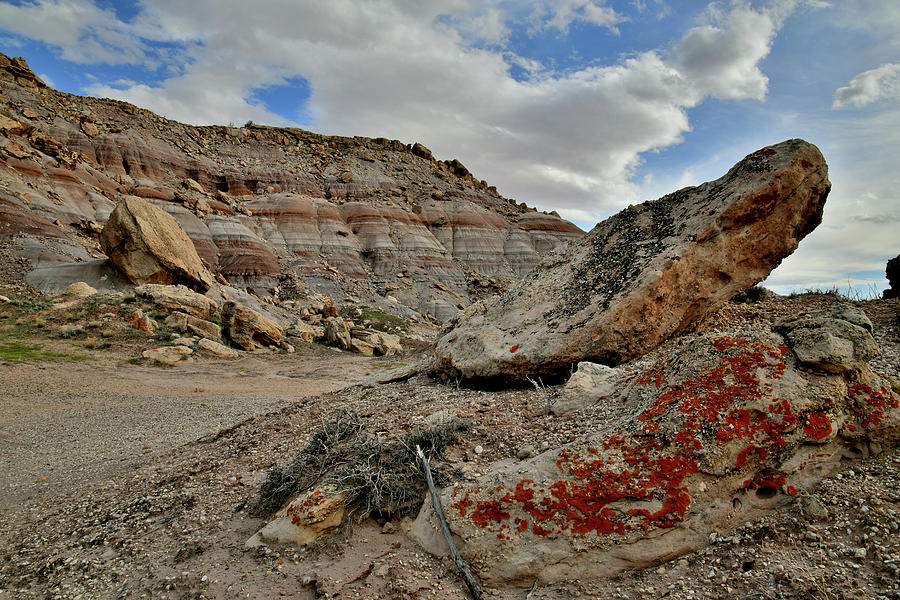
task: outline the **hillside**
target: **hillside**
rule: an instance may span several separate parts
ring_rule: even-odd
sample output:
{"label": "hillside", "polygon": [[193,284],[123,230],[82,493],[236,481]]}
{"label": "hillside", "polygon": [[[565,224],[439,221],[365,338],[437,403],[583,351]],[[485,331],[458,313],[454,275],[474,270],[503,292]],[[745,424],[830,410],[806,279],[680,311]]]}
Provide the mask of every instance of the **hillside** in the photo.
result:
{"label": "hillside", "polygon": [[497,291],[527,273],[545,253],[584,233],[571,223],[500,196],[495,188],[477,179],[457,160],[438,161],[424,145],[380,138],[324,136],[302,130],[252,125],[196,127],[171,121],[125,102],[67,95],[46,87],[22,60],[0,55],[0,241],[4,255],[21,270],[38,269],[28,280],[35,288],[57,292],[73,281],[85,279],[94,286],[102,283],[83,269],[56,269],[69,263],[102,260],[96,237],[117,201],[128,194],[148,199],[174,216],[220,280],[277,303],[306,288],[333,298],[339,304],[359,302],[408,316],[416,313],[446,320],[475,299]]}

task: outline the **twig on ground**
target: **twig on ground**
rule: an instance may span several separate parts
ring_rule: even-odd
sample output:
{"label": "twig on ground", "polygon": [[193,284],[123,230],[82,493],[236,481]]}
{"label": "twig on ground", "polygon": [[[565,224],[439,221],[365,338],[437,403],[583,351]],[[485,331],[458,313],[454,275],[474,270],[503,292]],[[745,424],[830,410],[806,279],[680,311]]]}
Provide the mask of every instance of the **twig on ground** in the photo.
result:
{"label": "twig on ground", "polygon": [[525,598],[525,600],[531,600],[536,590],[538,581],[537,578],[533,583],[532,587],[531,588],[527,594]]}
{"label": "twig on ground", "polygon": [[481,600],[482,596],[482,588],[472,575],[466,563],[459,554],[452,539],[449,527],[446,521],[437,491],[434,485],[427,458],[421,449],[417,444],[416,451],[418,456],[422,463],[424,470],[429,491],[432,499],[432,503],[444,537],[448,545],[451,557],[461,574],[474,600]]}

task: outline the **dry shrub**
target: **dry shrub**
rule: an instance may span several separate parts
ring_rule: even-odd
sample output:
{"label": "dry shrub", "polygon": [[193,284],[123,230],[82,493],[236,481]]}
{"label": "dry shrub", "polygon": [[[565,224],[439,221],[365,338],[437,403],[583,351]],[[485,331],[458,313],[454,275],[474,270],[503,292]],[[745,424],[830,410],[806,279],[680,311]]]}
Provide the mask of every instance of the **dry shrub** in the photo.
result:
{"label": "dry shrub", "polygon": [[[310,489],[330,485],[348,494],[345,502],[350,520],[361,520],[371,515],[396,516],[414,515],[423,502],[427,489],[415,449],[420,446],[430,461],[441,460],[443,451],[455,441],[456,433],[467,430],[469,424],[456,418],[438,426],[416,429],[394,439],[383,439],[384,432],[373,433],[356,413],[344,409],[331,416],[314,434],[311,440],[288,465],[271,467],[261,488],[254,512],[262,517],[276,513],[292,496]],[[432,465],[437,485],[445,485],[448,479],[446,466]]]}

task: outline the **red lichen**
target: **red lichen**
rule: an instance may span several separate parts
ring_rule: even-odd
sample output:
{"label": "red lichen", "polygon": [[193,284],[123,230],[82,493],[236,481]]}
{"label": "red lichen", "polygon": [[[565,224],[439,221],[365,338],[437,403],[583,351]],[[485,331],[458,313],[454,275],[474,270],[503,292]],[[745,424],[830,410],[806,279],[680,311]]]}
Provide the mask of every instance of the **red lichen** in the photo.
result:
{"label": "red lichen", "polygon": [[[742,439],[750,443],[738,454],[736,468],[741,468],[754,457],[763,460],[786,446],[785,433],[795,428],[799,421],[788,401],[772,398],[764,411],[734,408],[738,406],[759,405],[761,400],[772,397],[772,381],[784,375],[787,347],[769,347],[760,342],[724,336],[714,339],[712,352],[720,358],[718,365],[677,386],[664,390],[637,419],[644,421],[637,433],[616,432],[603,439],[599,446],[562,450],[556,464],[565,477],[542,489],[526,478],[511,488],[499,488],[474,501],[481,491],[469,492],[450,506],[479,526],[505,539],[514,532],[520,534],[528,530],[539,537],[558,533],[611,535],[672,526],[684,521],[692,501],[684,481],[699,470],[698,462],[705,454],[704,439],[726,443]],[[748,479],[745,487],[783,487],[785,476],[765,470]],[[661,390],[667,383],[661,364],[639,376],[637,382]],[[661,431],[659,416],[675,422],[675,439],[657,439]],[[621,502],[657,502],[658,510],[635,508],[620,510],[614,505]]]}
{"label": "red lichen", "polygon": [[807,418],[807,424],[802,428],[806,435],[812,439],[817,440],[823,439],[832,433],[832,425],[828,418],[823,412],[818,411],[809,414]]}
{"label": "red lichen", "polygon": [[809,168],[813,167],[813,163],[805,159],[801,159],[801,166],[804,168]]}
{"label": "red lichen", "polygon": [[864,415],[862,411],[855,412],[855,417],[858,419],[862,418],[860,423],[862,427],[867,428],[880,425],[884,418],[886,409],[897,409],[900,403],[894,394],[883,385],[879,390],[874,390],[868,385],[861,383],[856,383],[848,392],[848,396],[852,399],[862,399],[865,403],[864,408],[866,411]]}
{"label": "red lichen", "polygon": [[519,345],[515,345],[510,348],[510,353],[514,353],[518,350],[520,346]]}

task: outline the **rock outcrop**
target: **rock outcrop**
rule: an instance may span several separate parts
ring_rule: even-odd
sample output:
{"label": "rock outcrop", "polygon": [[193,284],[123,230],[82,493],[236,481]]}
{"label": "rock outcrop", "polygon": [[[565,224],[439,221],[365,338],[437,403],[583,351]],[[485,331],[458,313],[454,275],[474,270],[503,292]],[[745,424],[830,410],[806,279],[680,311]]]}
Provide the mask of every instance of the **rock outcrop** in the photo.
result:
{"label": "rock outcrop", "polygon": [[193,291],[182,285],[145,284],[135,287],[135,294],[150,299],[157,305],[171,311],[181,311],[202,319],[206,319],[218,309],[217,303],[208,297]]}
{"label": "rock outcrop", "polygon": [[127,196],[113,210],[100,236],[100,245],[112,263],[132,282],[138,284],[184,284],[203,293],[211,287],[213,280],[211,273],[202,263],[192,243],[176,220],[164,211],[135,196]]}
{"label": "rock outcrop", "polygon": [[886,265],[886,277],[889,283],[889,288],[883,291],[883,297],[887,299],[900,297],[900,254],[898,256],[888,261]]}
{"label": "rock outcrop", "polygon": [[530,375],[558,375],[582,359],[613,365],[648,352],[673,335],[689,330],[699,319],[760,281],[820,223],[824,203],[830,188],[825,161],[817,148],[802,140],[791,140],[759,150],[743,159],[722,178],[626,209],[596,226],[589,234],[562,252],[553,253],[502,297],[469,308],[458,325],[438,342],[435,357],[435,371],[451,378],[523,378]]}
{"label": "rock outcrop", "polygon": [[[815,366],[845,363],[849,344],[852,357],[867,357],[874,342],[864,326],[854,331],[843,325],[860,321],[853,309],[798,317],[785,337],[769,332],[687,336],[640,360],[641,374],[607,399],[622,417],[574,443],[521,462],[503,461],[474,483],[458,483],[440,493],[449,523],[462,553],[483,583],[528,585],[537,578],[540,582],[608,576],[630,569],[649,567],[702,547],[713,531],[726,531],[773,508],[782,506],[839,468],[842,457],[865,457],[895,443],[900,435],[900,412],[897,394],[862,362],[855,361],[849,371],[817,370]],[[411,531],[427,550],[440,555],[447,550],[427,501]],[[806,339],[791,335],[802,327],[812,339],[816,328],[840,341],[829,346],[836,354],[809,362],[804,358]]]}

